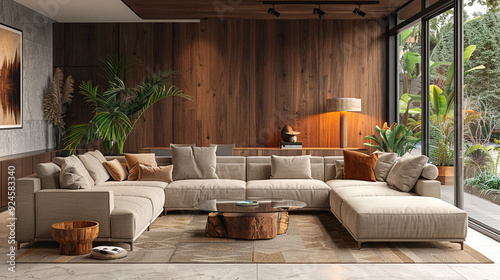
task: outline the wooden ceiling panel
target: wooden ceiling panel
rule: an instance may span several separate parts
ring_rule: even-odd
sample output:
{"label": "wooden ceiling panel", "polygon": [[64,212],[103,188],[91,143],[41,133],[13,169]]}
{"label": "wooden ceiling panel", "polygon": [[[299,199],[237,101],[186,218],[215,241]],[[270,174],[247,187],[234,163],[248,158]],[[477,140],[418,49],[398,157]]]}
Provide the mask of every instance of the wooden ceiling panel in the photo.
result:
{"label": "wooden ceiling panel", "polygon": [[[262,0],[152,0],[121,0],[141,18],[147,20],[170,19],[200,19],[209,18],[232,19],[317,19],[319,16],[312,13],[313,9],[317,7],[317,1],[310,1],[312,4],[288,5],[280,4],[275,5],[275,10],[281,13],[279,18],[268,14],[267,11],[272,5],[264,4]],[[324,19],[378,19],[383,18],[408,1],[406,0],[380,0],[380,4],[366,5],[362,5],[360,9],[368,14],[364,18],[353,14],[354,7],[357,7],[357,1],[353,0],[351,5],[322,5],[321,9],[326,13]]]}

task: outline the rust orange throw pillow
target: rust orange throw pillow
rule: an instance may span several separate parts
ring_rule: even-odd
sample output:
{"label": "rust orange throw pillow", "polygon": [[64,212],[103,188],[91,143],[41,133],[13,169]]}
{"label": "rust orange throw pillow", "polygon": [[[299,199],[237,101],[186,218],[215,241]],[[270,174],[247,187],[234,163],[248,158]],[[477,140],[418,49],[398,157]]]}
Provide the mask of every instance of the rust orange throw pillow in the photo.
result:
{"label": "rust orange throw pillow", "polygon": [[378,158],[378,154],[367,155],[359,152],[349,151],[343,150],[344,162],[343,179],[350,179],[370,181],[376,181],[374,171]]}

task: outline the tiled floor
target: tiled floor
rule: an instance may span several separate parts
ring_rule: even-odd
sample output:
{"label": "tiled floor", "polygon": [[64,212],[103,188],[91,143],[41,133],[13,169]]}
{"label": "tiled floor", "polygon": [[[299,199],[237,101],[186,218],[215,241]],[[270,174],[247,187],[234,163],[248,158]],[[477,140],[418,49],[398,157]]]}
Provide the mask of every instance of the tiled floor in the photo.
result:
{"label": "tiled floor", "polygon": [[7,222],[7,213],[3,211],[0,215],[0,279],[141,279],[296,279],[423,279],[427,280],[436,279],[500,279],[500,243],[470,229],[466,243],[493,260],[495,264],[470,265],[460,264],[439,265],[411,264],[373,265],[361,264],[296,264],[286,265],[264,264],[125,264],[94,265],[80,264],[18,264],[15,273],[7,271],[6,261],[8,250],[7,239],[8,235]]}

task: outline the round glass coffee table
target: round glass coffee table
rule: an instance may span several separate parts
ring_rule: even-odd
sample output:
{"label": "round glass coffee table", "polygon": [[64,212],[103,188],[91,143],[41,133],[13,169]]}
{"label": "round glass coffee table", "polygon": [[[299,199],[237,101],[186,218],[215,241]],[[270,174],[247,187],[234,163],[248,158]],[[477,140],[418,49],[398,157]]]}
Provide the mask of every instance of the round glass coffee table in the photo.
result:
{"label": "round glass coffee table", "polygon": [[248,239],[252,240],[259,239],[271,239],[275,237],[279,234],[283,234],[287,232],[289,218],[288,211],[302,208],[306,206],[306,203],[292,200],[272,199],[255,199],[251,201],[257,204],[253,206],[251,202],[246,205],[239,205],[237,200],[222,200],[214,199],[199,202],[194,205],[196,209],[210,212],[207,219],[206,232],[208,236],[217,237],[223,237],[239,239]]}

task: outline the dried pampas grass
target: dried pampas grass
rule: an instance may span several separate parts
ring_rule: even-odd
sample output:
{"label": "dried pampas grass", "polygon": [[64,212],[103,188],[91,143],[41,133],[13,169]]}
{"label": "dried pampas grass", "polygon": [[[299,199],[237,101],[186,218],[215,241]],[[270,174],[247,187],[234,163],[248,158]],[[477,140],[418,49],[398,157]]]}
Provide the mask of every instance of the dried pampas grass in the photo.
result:
{"label": "dried pampas grass", "polygon": [[70,104],[72,99],[72,94],[74,91],[73,85],[74,81],[71,75],[67,77],[66,81],[63,84],[64,76],[62,70],[59,68],[57,68],[54,74],[49,94],[45,95],[43,102],[44,119],[50,121],[55,126],[59,126],[64,127],[65,123],[64,118],[67,111],[67,104]]}

